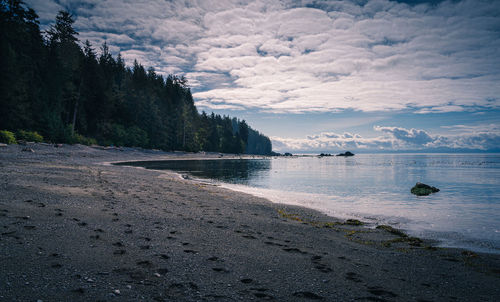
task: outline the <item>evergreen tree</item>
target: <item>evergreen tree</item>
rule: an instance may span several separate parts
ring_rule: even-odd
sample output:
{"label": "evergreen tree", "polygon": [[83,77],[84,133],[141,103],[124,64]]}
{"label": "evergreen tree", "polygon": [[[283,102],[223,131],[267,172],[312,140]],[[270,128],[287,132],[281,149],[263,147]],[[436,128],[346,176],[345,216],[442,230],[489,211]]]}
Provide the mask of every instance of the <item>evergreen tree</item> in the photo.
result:
{"label": "evergreen tree", "polygon": [[184,76],[168,75],[166,79],[156,73],[153,68],[146,69],[136,60],[132,67],[127,67],[120,54],[114,59],[106,42],[101,47],[98,55],[89,41],[85,41],[82,48],[78,45],[78,34],[73,27],[74,19],[69,12],[59,11],[54,24],[46,33],[45,38],[41,34],[36,13],[18,0],[0,0],[0,89],[0,129],[23,133],[19,130],[39,131],[49,142],[88,143],[97,142],[104,145],[135,146],[168,150],[203,151],[237,153],[271,154],[271,141],[247,125],[245,121],[216,114],[198,113],[187,80]]}

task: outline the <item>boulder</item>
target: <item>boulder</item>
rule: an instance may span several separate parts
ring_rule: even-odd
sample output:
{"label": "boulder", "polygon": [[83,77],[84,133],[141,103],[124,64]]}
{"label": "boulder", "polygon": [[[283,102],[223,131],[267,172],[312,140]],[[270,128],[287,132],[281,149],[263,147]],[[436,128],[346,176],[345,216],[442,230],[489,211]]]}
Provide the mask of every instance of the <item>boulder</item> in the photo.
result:
{"label": "boulder", "polygon": [[411,189],[411,193],[416,195],[419,196],[426,196],[432,194],[430,193],[435,193],[441,191],[435,187],[425,184],[418,182],[417,182],[415,186]]}

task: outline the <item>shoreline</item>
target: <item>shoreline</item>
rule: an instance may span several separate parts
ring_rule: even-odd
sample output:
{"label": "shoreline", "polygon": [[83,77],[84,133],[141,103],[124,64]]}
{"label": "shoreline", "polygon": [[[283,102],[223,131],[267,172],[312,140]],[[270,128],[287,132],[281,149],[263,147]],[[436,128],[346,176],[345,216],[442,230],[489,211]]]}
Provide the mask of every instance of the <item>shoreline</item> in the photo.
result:
{"label": "shoreline", "polygon": [[33,144],[34,153],[22,152],[20,146],[0,147],[0,173],[2,177],[0,201],[0,265],[0,299],[28,301],[98,300],[135,301],[139,300],[170,301],[228,301],[249,300],[306,301],[320,299],[327,301],[434,301],[466,301],[475,300],[494,301],[500,294],[500,256],[455,249],[434,248],[426,242],[413,241],[383,229],[366,229],[361,226],[345,224],[311,209],[272,203],[268,200],[218,187],[177,178],[170,174],[144,169],[134,169],[132,174],[129,167],[99,164],[105,162],[139,160],[158,160],[193,156],[162,152],[155,153],[131,148],[123,150],[103,150],[82,146],[64,146],[60,148]]}
{"label": "shoreline", "polygon": [[[173,170],[149,168],[136,162],[144,162],[143,159],[123,162],[115,162],[112,164],[147,169],[157,171],[161,173],[174,173],[180,178],[202,184],[218,186],[235,192],[249,194],[256,197],[266,199],[273,204],[303,207],[309,210],[317,211],[323,215],[325,215],[336,221],[344,221],[348,219],[358,219],[362,221],[367,228],[373,229],[380,225],[389,225],[394,228],[397,228],[403,231],[409,236],[417,237],[428,242],[432,242],[432,246],[443,248],[452,248],[464,250],[469,250],[476,253],[480,253],[500,255],[500,250],[494,247],[492,242],[485,239],[482,240],[474,237],[466,237],[461,233],[457,233],[450,231],[441,231],[428,229],[424,229],[415,226],[424,222],[413,221],[403,216],[391,216],[375,215],[368,213],[331,211],[314,205],[314,201],[309,206],[300,201],[317,199],[323,195],[303,192],[295,192],[291,193],[275,189],[268,189],[260,187],[253,187],[249,185],[237,184],[214,179],[199,177],[192,175],[188,170],[180,172]],[[210,157],[194,156],[186,158],[165,159],[168,160],[180,160],[184,161],[199,160],[230,159],[254,159],[249,156],[227,156],[223,158],[214,158]],[[267,158],[262,156],[257,156],[260,158]],[[325,199],[329,196],[323,196]]]}

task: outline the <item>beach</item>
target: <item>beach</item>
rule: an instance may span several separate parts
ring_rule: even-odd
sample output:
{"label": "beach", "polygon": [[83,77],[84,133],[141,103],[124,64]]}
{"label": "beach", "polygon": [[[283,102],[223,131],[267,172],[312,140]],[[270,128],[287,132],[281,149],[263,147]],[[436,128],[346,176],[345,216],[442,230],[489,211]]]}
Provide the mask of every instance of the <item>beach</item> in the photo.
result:
{"label": "beach", "polygon": [[27,146],[11,145],[0,148],[0,301],[258,301],[262,300],[297,301],[496,301],[500,295],[500,255],[475,253],[458,249],[435,248],[434,243],[405,236],[390,228],[367,228],[352,221],[339,220],[309,209],[274,203],[262,198],[183,178],[176,173],[109,164],[123,161],[204,158],[220,158],[219,154],[168,152],[128,148],[96,148],[78,145],[63,145],[57,148],[48,144],[31,144]]}

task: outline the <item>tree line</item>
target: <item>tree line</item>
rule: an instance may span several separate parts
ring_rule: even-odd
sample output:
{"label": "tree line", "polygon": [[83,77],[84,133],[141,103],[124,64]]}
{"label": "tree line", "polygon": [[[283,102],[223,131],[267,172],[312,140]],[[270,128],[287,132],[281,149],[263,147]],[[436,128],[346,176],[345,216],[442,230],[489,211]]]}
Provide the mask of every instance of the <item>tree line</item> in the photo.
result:
{"label": "tree line", "polygon": [[186,79],[175,75],[161,76],[152,68],[146,68],[136,61],[131,67],[127,66],[120,54],[114,58],[105,42],[98,53],[87,40],[82,46],[73,27],[74,19],[68,11],[60,11],[56,17],[55,23],[45,32],[40,31],[37,13],[19,0],[0,0],[0,103],[0,129],[15,131],[38,131],[46,141],[68,143],[98,143],[102,145],[133,146],[166,150],[205,151],[232,153],[272,154],[272,146],[269,138],[248,126],[245,121],[212,113],[198,112]]}

